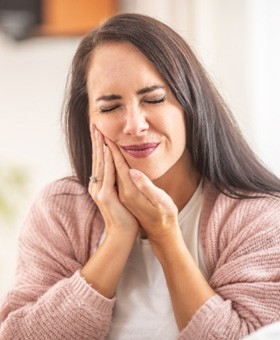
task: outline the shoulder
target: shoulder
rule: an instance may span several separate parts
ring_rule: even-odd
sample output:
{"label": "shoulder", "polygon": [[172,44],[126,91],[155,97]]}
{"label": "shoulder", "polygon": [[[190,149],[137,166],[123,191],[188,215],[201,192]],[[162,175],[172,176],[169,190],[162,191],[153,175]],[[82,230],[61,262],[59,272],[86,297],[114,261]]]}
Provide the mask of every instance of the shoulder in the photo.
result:
{"label": "shoulder", "polygon": [[43,187],[36,198],[37,199],[47,200],[48,201],[60,196],[61,195],[81,195],[87,193],[87,191],[78,181],[75,177],[65,177],[52,182]]}
{"label": "shoulder", "polygon": [[34,201],[34,205],[38,207],[42,206],[46,209],[50,208],[54,211],[67,211],[71,212],[72,208],[75,211],[79,211],[79,208],[86,208],[89,206],[94,209],[98,209],[97,208],[89,194],[86,188],[81,185],[75,177],[67,177],[55,181],[48,184],[40,190]]}
{"label": "shoulder", "polygon": [[257,194],[252,194],[251,198],[239,199],[229,197],[222,193],[217,191],[211,184],[207,183],[205,188],[204,207],[203,216],[207,222],[211,222],[221,226],[231,226],[231,229],[235,229],[240,230],[241,225],[244,227],[251,223],[257,228],[264,226],[266,220],[271,224],[280,224],[280,197],[268,195],[259,198]]}
{"label": "shoulder", "polygon": [[56,216],[63,225],[76,224],[77,227],[86,222],[87,224],[94,221],[96,224],[96,219],[99,220],[101,219],[99,211],[97,206],[89,194],[87,189],[81,185],[75,177],[66,177],[50,183],[41,190],[35,199],[32,209],[37,211],[39,213],[45,214],[49,216]]}
{"label": "shoulder", "polygon": [[264,197],[256,197],[248,199],[235,199],[218,192],[211,186],[205,189],[205,204],[201,226],[201,239],[209,260],[209,264],[212,269],[219,263],[221,265],[229,260],[239,257],[243,257],[249,253],[256,258],[261,254],[267,253],[266,258],[269,257],[268,254],[274,254],[278,253],[280,258],[280,251],[278,250],[280,241],[280,198],[268,195]]}
{"label": "shoulder", "polygon": [[[247,199],[238,199],[230,198],[220,193],[212,212],[213,216],[211,220],[216,221],[221,235],[227,244],[232,241],[238,241],[243,244],[249,240],[250,240],[253,248],[254,242],[262,242],[271,238],[279,239],[280,235],[280,198],[271,196],[258,197]],[[256,244],[257,249],[260,246]],[[269,246],[267,244],[263,246]]]}
{"label": "shoulder", "polygon": [[265,224],[266,221],[273,224],[280,224],[280,197],[270,196],[272,195],[267,195],[263,197],[259,197],[253,194],[251,198],[241,199],[232,198],[220,193],[217,198],[211,213],[220,224],[226,225],[230,225],[234,229],[234,225],[245,226],[249,224],[254,228],[262,228]]}
{"label": "shoulder", "polygon": [[73,177],[58,180],[48,184],[40,191],[30,209],[20,231],[20,242],[23,244],[29,244],[29,248],[36,249],[44,247],[52,248],[55,244],[62,247],[61,252],[69,250],[80,263],[84,263],[92,249],[95,249],[104,229],[104,222],[97,206],[85,188]]}
{"label": "shoulder", "polygon": [[58,234],[67,236],[74,245],[80,242],[95,242],[99,239],[104,227],[104,223],[98,208],[86,189],[73,177],[68,177],[55,181],[45,186],[36,197],[26,218],[23,225],[21,234],[24,236],[27,231],[30,235],[40,233],[49,237],[53,234],[54,239]]}

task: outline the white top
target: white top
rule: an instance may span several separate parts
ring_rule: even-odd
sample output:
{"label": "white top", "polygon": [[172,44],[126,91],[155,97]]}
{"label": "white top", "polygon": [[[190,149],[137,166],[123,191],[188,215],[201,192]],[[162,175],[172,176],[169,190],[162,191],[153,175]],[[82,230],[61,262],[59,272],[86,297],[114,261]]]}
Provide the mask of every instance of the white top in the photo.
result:
{"label": "white top", "polygon": [[251,333],[251,335],[244,337],[243,340],[279,340],[280,338],[280,323],[279,321],[261,328],[255,332]]}
{"label": "white top", "polygon": [[[154,255],[148,239],[142,239],[138,238],[132,250],[120,281],[116,294],[116,300],[109,334],[106,339],[111,340],[149,340],[154,339],[175,340],[179,333],[174,316],[170,297],[162,268],[158,260]],[[199,222],[203,200],[202,185],[200,184],[191,199],[179,214],[178,221],[186,244],[192,256],[204,275],[208,276],[206,267],[204,261],[198,235]]]}

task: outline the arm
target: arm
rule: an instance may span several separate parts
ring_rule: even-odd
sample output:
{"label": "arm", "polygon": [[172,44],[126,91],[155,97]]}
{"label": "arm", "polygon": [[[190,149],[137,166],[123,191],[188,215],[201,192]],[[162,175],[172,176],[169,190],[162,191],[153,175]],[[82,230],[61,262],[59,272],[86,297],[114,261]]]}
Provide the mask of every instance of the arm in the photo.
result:
{"label": "arm", "polygon": [[179,231],[157,242],[151,242],[153,250],[160,262],[164,272],[172,303],[175,317],[178,327],[180,331],[186,326],[200,307],[210,298],[215,294],[213,290],[208,283],[197,266],[189,252],[182,237],[181,232]]}
{"label": "arm", "polygon": [[[53,204],[51,198],[55,193],[56,185],[52,185],[45,190],[40,198],[35,202],[21,231],[15,287],[6,296],[2,303],[0,310],[0,338],[17,340],[22,339],[56,339],[61,338],[74,340],[79,332],[81,339],[91,337],[101,339],[105,336],[109,328],[114,300],[107,299],[91,288],[81,276],[79,272],[85,254],[81,251],[81,257],[73,247],[67,232],[77,227],[75,220],[71,221],[67,213],[58,207],[59,197]],[[100,226],[94,217],[95,213],[93,207],[88,204],[88,200],[82,200],[86,212],[80,222],[86,230],[90,228],[89,223],[95,222],[97,230]],[[74,204],[68,204],[69,211],[76,208]],[[66,231],[63,226],[67,226],[68,230]],[[80,196],[76,196],[80,200]]]}
{"label": "arm", "polygon": [[92,197],[99,207],[104,220],[106,232],[106,238],[103,243],[91,257],[81,271],[81,273],[88,283],[103,295],[109,298],[113,297],[125,265],[138,233],[138,223],[134,216],[121,204],[115,186],[116,181],[115,174],[115,169],[111,152],[104,144],[104,137],[93,125],[91,131],[93,150],[92,173],[96,176],[98,181],[89,184],[89,191]]}
{"label": "arm", "polygon": [[[36,202],[25,225],[19,248],[20,250],[16,287],[7,296],[1,307],[0,314],[1,325],[0,332],[0,337],[7,339],[55,339],[59,338],[74,339],[79,333],[79,339],[95,338],[99,340],[105,337],[109,329],[114,301],[113,296],[131,248],[138,232],[138,222],[119,202],[115,188],[114,169],[110,152],[103,159],[103,140],[93,137],[94,155],[100,158],[94,159],[94,173],[102,178],[104,173],[104,180],[100,183],[92,183],[89,189],[90,193],[98,204],[105,223],[106,233],[106,240],[89,259],[85,256],[91,234],[92,223],[98,223],[97,219],[90,218],[90,213],[94,215],[93,207],[97,208],[92,201],[88,199],[88,195],[70,195],[78,204],[71,205],[65,188],[66,196],[56,195],[56,189],[49,193],[45,193],[47,199],[41,199]],[[60,198],[64,196],[69,205],[65,211],[59,206]],[[75,214],[80,211],[84,213],[79,213],[77,219]],[[83,233],[78,239],[79,232]],[[50,204],[50,197],[54,199]]]}
{"label": "arm", "polygon": [[[204,248],[210,274],[209,283],[217,294],[207,301],[197,312],[191,321],[181,334],[181,339],[185,339],[191,334],[194,338],[217,339],[239,339],[263,326],[279,320],[280,303],[278,298],[280,293],[280,273],[279,269],[280,253],[280,235],[279,231],[280,217],[280,199],[271,197],[248,200],[235,200],[220,194],[211,212],[207,217],[207,224],[202,226],[203,238],[206,243]],[[209,187],[206,191],[211,194]]]}
{"label": "arm", "polygon": [[[147,209],[150,203],[153,207],[154,212],[153,221],[144,218],[144,214],[139,213],[139,206],[135,211],[144,228],[147,233],[154,252],[162,266],[172,302],[173,310],[179,330],[182,330],[188,323],[199,308],[210,298],[215,294],[213,290],[205,279],[189,252],[183,239],[177,220],[177,212],[171,199],[159,188],[154,189],[148,178],[139,171],[131,170],[131,176],[135,184],[144,196],[138,199],[143,207],[143,212]],[[155,211],[162,216],[156,216]],[[135,209],[131,205],[129,209]],[[146,216],[150,214],[146,212]]]}
{"label": "arm", "polygon": [[[208,245],[206,254],[210,267],[212,276],[208,284],[192,259],[182,239],[176,220],[176,210],[168,195],[154,185],[145,175],[138,171],[130,170],[132,184],[126,179],[122,201],[135,215],[148,236],[155,254],[158,258],[163,268],[172,301],[174,313],[178,326],[181,330],[180,339],[194,338],[212,340],[239,339],[244,336],[264,325],[278,320],[280,307],[279,302],[280,287],[279,272],[280,253],[279,249],[280,237],[279,229],[280,219],[279,198],[265,200],[261,199],[247,201],[241,201],[228,198],[229,203],[224,200],[222,206],[216,206],[215,211],[208,222],[207,233],[204,237]],[[115,146],[110,144],[113,151],[116,166],[121,179],[122,160]],[[236,203],[239,207],[236,212],[234,210]],[[251,207],[243,210],[243,205]]]}

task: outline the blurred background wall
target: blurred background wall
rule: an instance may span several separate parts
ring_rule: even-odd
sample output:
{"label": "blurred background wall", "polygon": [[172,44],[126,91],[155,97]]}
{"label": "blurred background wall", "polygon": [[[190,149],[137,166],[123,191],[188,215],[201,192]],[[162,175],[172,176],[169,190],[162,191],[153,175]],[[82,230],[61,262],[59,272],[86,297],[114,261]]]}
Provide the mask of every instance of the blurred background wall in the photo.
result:
{"label": "blurred background wall", "polygon": [[[11,287],[15,268],[17,234],[21,224],[35,196],[42,187],[51,181],[71,173],[66,154],[60,123],[60,115],[63,101],[64,89],[71,60],[83,33],[114,12],[135,12],[153,16],[165,22],[182,35],[193,48],[228,103],[249,143],[270,169],[280,176],[280,139],[278,130],[280,125],[280,111],[278,102],[280,71],[280,0],[125,0],[119,1],[67,0],[47,0],[41,2],[40,15],[32,19],[26,15],[13,22],[7,7],[12,1],[0,1],[0,296]],[[23,30],[32,21],[35,27]],[[66,2],[68,10],[72,5],[72,12],[66,11],[65,6]]]}

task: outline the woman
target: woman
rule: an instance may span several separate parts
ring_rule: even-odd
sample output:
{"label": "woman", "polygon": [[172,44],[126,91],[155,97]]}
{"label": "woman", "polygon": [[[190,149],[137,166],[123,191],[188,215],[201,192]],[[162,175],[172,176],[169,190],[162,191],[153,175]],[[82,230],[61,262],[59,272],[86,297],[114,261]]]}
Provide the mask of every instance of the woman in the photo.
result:
{"label": "woman", "polygon": [[183,39],[168,27],[149,17],[133,14],[123,14],[111,18],[83,39],[74,57],[65,111],[66,135],[75,177],[58,181],[45,188],[35,202],[21,232],[15,288],[6,296],[1,309],[1,338],[10,339],[174,339],[239,339],[264,325],[280,319],[279,245],[280,237],[280,180],[262,166],[244,141],[226,107],[194,55]]}

